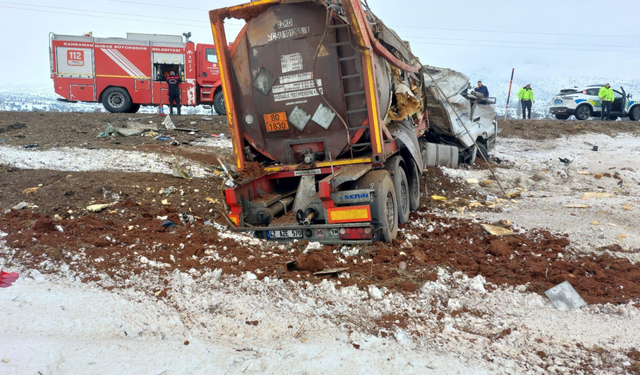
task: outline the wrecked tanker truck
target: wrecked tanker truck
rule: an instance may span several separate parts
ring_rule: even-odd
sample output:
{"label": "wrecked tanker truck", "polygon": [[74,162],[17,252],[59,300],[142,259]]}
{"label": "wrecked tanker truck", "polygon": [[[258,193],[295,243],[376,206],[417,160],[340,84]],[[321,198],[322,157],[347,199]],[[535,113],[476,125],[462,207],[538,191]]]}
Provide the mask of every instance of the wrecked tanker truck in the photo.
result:
{"label": "wrecked tanker truck", "polygon": [[[436,89],[438,73],[423,67],[407,45],[359,0],[325,1],[262,0],[210,12],[235,160],[234,186],[225,190],[227,217],[235,229],[254,233],[259,238],[282,241],[296,239],[329,243],[344,243],[396,239],[399,224],[408,222],[410,212],[418,208],[420,201],[420,176],[427,165],[455,166],[461,158],[469,162],[475,159],[474,139],[490,148],[494,134],[482,133],[482,137],[460,141],[461,133],[451,124],[465,119],[449,117],[454,105],[457,109],[472,108],[475,97],[458,100],[462,91],[449,92]],[[219,46],[228,46],[223,22],[228,18],[242,19],[247,22],[229,50]],[[472,111],[466,111],[470,126],[475,120]],[[449,108],[441,102],[454,99]],[[433,125],[431,112],[439,125]]]}

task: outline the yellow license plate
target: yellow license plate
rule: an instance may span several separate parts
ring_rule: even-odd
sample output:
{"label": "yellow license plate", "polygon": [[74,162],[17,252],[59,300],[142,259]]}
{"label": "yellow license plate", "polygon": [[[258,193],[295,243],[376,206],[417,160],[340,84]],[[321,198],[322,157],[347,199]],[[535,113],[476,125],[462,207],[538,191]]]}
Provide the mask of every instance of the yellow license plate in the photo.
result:
{"label": "yellow license plate", "polygon": [[267,132],[272,132],[288,130],[289,128],[287,119],[286,112],[277,112],[279,113],[264,114],[264,119]]}

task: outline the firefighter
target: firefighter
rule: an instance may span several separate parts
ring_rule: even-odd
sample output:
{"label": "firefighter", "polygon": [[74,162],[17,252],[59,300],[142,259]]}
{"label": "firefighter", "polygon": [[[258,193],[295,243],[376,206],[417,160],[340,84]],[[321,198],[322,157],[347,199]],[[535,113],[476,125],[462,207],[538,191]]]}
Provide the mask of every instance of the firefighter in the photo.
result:
{"label": "firefighter", "polygon": [[601,100],[601,121],[605,121],[609,119],[611,115],[612,103],[614,100],[614,96],[613,89],[611,88],[609,83],[606,83],[605,86],[601,87],[599,91],[598,95]]}
{"label": "firefighter", "polygon": [[522,108],[522,118],[525,119],[527,118],[525,115],[527,110],[528,110],[528,119],[531,119],[531,115],[532,103],[535,102],[533,90],[531,88],[531,84],[527,84],[526,86],[522,88],[518,91],[517,95],[521,102]]}
{"label": "firefighter", "polygon": [[176,75],[174,71],[171,71],[169,76],[166,81],[168,85],[169,90],[168,91],[170,111],[170,114],[173,114],[173,107],[175,102],[177,109],[177,114],[181,116],[180,92],[179,85],[182,81],[179,75]]}

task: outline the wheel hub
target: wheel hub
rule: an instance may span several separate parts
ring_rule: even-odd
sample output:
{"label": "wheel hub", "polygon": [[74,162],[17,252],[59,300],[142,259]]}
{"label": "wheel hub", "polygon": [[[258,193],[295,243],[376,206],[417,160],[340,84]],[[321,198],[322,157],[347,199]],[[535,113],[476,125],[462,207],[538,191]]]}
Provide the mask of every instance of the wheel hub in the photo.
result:
{"label": "wheel hub", "polygon": [[393,196],[390,191],[387,195],[386,206],[386,218],[387,224],[389,228],[393,227],[394,215],[395,202],[394,201]]}

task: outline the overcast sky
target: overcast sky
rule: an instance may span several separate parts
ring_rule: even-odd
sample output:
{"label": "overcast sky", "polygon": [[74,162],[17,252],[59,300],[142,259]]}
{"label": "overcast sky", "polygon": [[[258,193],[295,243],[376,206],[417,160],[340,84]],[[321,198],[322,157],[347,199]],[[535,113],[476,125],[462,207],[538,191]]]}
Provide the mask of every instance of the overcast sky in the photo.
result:
{"label": "overcast sky", "polygon": [[[520,80],[543,75],[549,78],[569,75],[607,77],[612,81],[640,77],[640,28],[635,20],[640,12],[640,2],[563,1],[553,0],[522,1],[502,0],[486,1],[368,0],[372,10],[389,26],[410,42],[414,52],[424,64],[453,68],[479,79],[508,79],[512,66]],[[125,37],[127,32],[175,34],[191,31],[195,42],[212,42],[207,10],[241,3],[233,0],[217,0],[209,2],[182,1],[178,2],[142,0],[131,1],[115,0],[95,0],[91,1],[59,0],[55,2],[38,0],[13,1],[0,1],[0,44],[3,48],[0,58],[0,67],[3,73],[2,85],[49,84],[49,33],[80,35],[90,31],[97,37]],[[237,32],[242,24],[236,20],[228,32]]]}

